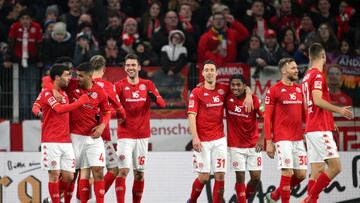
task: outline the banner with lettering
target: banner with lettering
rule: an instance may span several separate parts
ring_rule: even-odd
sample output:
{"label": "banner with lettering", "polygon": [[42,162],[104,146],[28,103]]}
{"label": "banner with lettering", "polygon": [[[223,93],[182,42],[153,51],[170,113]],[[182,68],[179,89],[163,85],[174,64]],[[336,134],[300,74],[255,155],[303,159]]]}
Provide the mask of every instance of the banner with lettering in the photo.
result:
{"label": "banner with lettering", "polygon": [[[166,202],[177,203],[186,202],[189,197],[191,190],[191,185],[196,177],[192,167],[192,152],[150,152],[148,155],[145,177],[146,182],[143,197],[143,202]],[[0,202],[8,203],[17,202],[28,202],[39,203],[49,196],[48,191],[48,173],[40,169],[40,152],[32,153],[27,152],[17,153],[9,153],[5,152],[0,154]],[[343,167],[341,172],[320,195],[318,202],[340,203],[351,202],[360,202],[360,155],[356,152],[340,152],[340,159]],[[264,169],[261,175],[261,181],[257,188],[254,203],[264,203],[265,195],[276,188],[280,179],[281,172],[277,168],[276,159],[269,159],[264,152],[262,162]],[[231,203],[237,203],[234,187],[236,179],[235,173],[229,170],[226,174],[224,202]],[[300,202],[306,195],[308,178],[292,190],[290,202]],[[212,175],[210,180],[204,188],[199,198],[198,202],[212,202],[212,185],[215,183]],[[105,202],[116,202],[114,183],[105,195]],[[131,189],[126,190],[125,202],[131,202],[132,194]],[[131,186],[133,181],[133,173],[129,173],[126,184]],[[77,202],[76,195],[73,195],[72,202]],[[249,180],[249,176],[246,172],[246,180]],[[94,194],[91,188],[91,197]]]}
{"label": "banner with lettering", "polygon": [[327,64],[325,70],[327,76],[329,89],[332,101],[335,104],[345,106],[355,106],[360,107],[360,57],[358,56],[341,55],[334,53],[327,53]]}
{"label": "banner with lettering", "polygon": [[[173,118],[186,117],[186,109],[188,97],[188,76],[189,66],[185,66],[180,73],[173,75],[168,75],[164,73],[160,67],[142,67],[141,77],[149,79],[154,82],[159,92],[166,102],[166,109],[157,109],[156,105],[151,106],[157,110],[152,110],[151,115],[152,118],[164,118],[169,117]],[[114,83],[126,77],[127,76],[125,72],[123,67],[108,67],[105,72],[104,77],[107,80]]]}
{"label": "banner with lettering", "polygon": [[[229,82],[230,77],[235,74],[238,74],[243,75],[244,78],[247,84],[250,85],[250,67],[248,64],[234,63],[228,63],[230,64],[226,64],[217,68],[217,82],[223,83],[224,84],[228,84]],[[198,64],[199,72],[199,81],[203,83],[204,79],[202,75],[203,66],[202,64]]]}

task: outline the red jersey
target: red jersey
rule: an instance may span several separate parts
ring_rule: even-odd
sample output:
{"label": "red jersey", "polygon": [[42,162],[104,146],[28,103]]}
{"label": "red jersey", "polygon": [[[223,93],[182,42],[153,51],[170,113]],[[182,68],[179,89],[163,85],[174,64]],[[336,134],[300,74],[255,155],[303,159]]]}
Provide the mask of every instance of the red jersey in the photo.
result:
{"label": "red jersey", "polygon": [[71,133],[87,136],[91,136],[91,130],[100,123],[96,120],[96,115],[99,114],[99,108],[100,110],[100,115],[110,113],[110,107],[108,103],[108,99],[106,94],[102,88],[95,83],[93,85],[90,89],[84,89],[80,88],[77,80],[72,79],[66,91],[68,94],[71,102],[75,101],[83,94],[89,95],[90,101],[89,103],[83,105],[75,110],[71,111],[70,116],[70,125]]}
{"label": "red jersey", "polygon": [[[112,107],[116,109],[117,108],[121,105],[120,102],[120,101],[116,93],[114,85],[110,82],[100,78],[95,78],[94,81],[97,85],[101,87],[107,93],[109,102],[112,106]],[[104,141],[111,141],[110,130],[109,123],[108,123],[105,128],[101,136],[102,137]],[[102,122],[103,114],[100,114],[100,118]]]}
{"label": "red jersey", "polygon": [[70,134],[69,117],[69,113],[63,113],[61,114],[56,112],[53,108],[57,105],[67,104],[69,103],[69,99],[67,95],[64,91],[58,90],[63,96],[61,103],[57,101],[50,90],[43,88],[41,92],[37,98],[34,104],[38,106],[42,109],[43,115],[43,120],[41,128],[42,137],[41,140],[42,143],[71,143]]}
{"label": "red jersey", "polygon": [[[40,24],[39,24],[35,22],[31,22],[30,28],[27,29],[28,33],[28,53],[30,58],[36,57],[40,54],[39,53],[40,50],[37,50],[37,45],[35,44],[41,44],[42,42],[42,32]],[[17,59],[21,59],[22,57],[22,42],[24,39],[23,32],[24,34],[24,29],[20,23],[16,22],[11,25],[11,26],[8,37],[9,40],[15,40],[14,49],[14,54]]]}
{"label": "red jersey", "polygon": [[260,106],[260,102],[258,98],[254,95],[252,97],[253,99],[254,109],[249,113],[245,111],[245,107],[243,104],[245,97],[239,99],[231,93],[226,99],[225,106],[226,110],[227,130],[227,137],[228,147],[249,148],[254,148],[259,138],[258,127],[257,114],[262,116],[262,112],[259,110]]}
{"label": "red jersey", "polygon": [[324,74],[315,68],[309,69],[304,78],[302,84],[303,89],[303,93],[307,107],[307,116],[306,123],[305,132],[324,131],[334,131],[334,123],[333,116],[331,112],[323,109],[315,105],[313,100],[312,93],[313,90],[320,90],[322,93],[322,99],[323,99],[331,104],[329,89],[326,82],[326,78]]}
{"label": "red jersey", "polygon": [[284,84],[280,81],[270,88],[267,92],[265,98],[265,112],[270,105],[273,106],[273,111],[271,121],[271,132],[273,135],[273,142],[284,141],[298,141],[303,139],[303,131],[302,127],[304,107],[303,104],[303,98],[301,90],[301,86],[297,84],[293,84],[292,86],[288,86]]}
{"label": "red jersey", "polygon": [[224,137],[223,124],[224,103],[228,90],[228,86],[216,83],[216,86],[214,90],[210,90],[203,87],[197,87],[193,89],[189,99],[188,109],[188,113],[196,113],[196,125],[197,131],[200,141],[212,141]]}
{"label": "red jersey", "polygon": [[157,98],[156,102],[158,106],[164,107],[165,103],[164,101],[158,92],[153,82],[149,80],[139,79],[138,83],[134,85],[128,82],[127,78],[120,81],[115,83],[115,88],[117,93],[124,108],[126,113],[126,117],[125,121],[122,125],[118,126],[118,138],[142,139],[150,137],[150,107],[151,101],[147,91],[152,91]]}

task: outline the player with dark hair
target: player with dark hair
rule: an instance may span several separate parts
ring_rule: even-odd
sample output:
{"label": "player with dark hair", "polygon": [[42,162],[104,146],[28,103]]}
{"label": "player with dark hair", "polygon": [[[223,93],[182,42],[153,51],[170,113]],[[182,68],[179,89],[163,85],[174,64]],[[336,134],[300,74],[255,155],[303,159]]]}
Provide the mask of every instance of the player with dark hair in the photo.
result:
{"label": "player with dark hair", "polygon": [[[88,202],[90,195],[90,187],[89,183],[90,173],[91,171],[94,179],[94,190],[97,202],[104,202],[105,184],[104,182],[103,169],[105,165],[105,151],[102,138],[100,137],[111,117],[110,107],[108,103],[107,95],[102,88],[95,83],[92,78],[94,71],[93,67],[88,63],[83,63],[78,66],[76,71],[77,75],[77,79],[72,79],[66,90],[71,102],[75,102],[81,94],[86,94],[90,97],[90,102],[71,112],[70,117],[70,126],[71,138],[74,149],[76,161],[76,169],[80,169],[80,179],[78,183],[81,202]],[[95,117],[98,113],[103,114],[103,118],[100,125]],[[52,90],[52,84],[44,81],[44,86],[48,86]]]}
{"label": "player with dark hair", "polygon": [[[317,43],[313,43],[309,49],[309,57],[310,61],[309,66],[310,67],[305,76],[302,83],[302,87],[304,99],[307,109],[307,117],[306,121],[305,134],[308,152],[308,156],[311,167],[311,174],[308,185],[308,196],[301,202],[317,202],[319,195],[322,191],[341,171],[341,164],[336,144],[334,140],[332,131],[335,129],[332,112],[336,113],[348,119],[353,119],[353,113],[349,110],[350,106],[339,107],[331,104],[329,90],[323,70],[324,66],[326,63],[326,55],[325,50],[321,44]],[[327,165],[327,169],[325,171],[325,164]]]}
{"label": "player with dark hair", "polygon": [[269,89],[266,94],[265,99],[264,129],[266,142],[266,151],[269,157],[273,160],[276,149],[278,160],[278,168],[281,169],[281,177],[279,187],[273,192],[267,194],[266,198],[268,202],[275,202],[279,199],[284,203],[289,203],[291,188],[297,186],[301,181],[305,179],[307,164],[307,155],[303,139],[303,122],[305,116],[301,86],[295,83],[298,79],[298,72],[297,65],[293,58],[284,58],[279,61],[279,69],[281,76],[281,80]]}
{"label": "player with dark hair", "polygon": [[121,104],[124,106],[126,114],[126,120],[118,126],[118,131],[117,154],[119,158],[119,165],[120,171],[115,183],[117,202],[119,203],[123,203],[125,199],[126,184],[125,184],[127,176],[132,165],[134,171],[134,182],[132,190],[132,198],[134,203],[139,203],[141,200],[144,188],[144,173],[147,156],[148,147],[148,143],[150,135],[150,106],[151,102],[155,102],[159,107],[164,108],[166,104],[162,97],[160,95],[152,81],[139,78],[139,72],[141,69],[140,62],[138,56],[133,54],[128,54],[125,58],[125,72],[127,73],[127,77],[115,83],[116,92],[120,99]]}
{"label": "player with dark hair", "polygon": [[[260,106],[260,101],[254,94],[252,97],[254,104],[254,109],[249,112],[245,111],[244,101],[246,96],[246,84],[242,75],[236,74],[230,78],[230,93],[226,98],[225,103],[227,127],[227,140],[230,156],[230,165],[232,169],[236,174],[236,181],[235,188],[238,200],[239,203],[246,203],[246,199],[253,199],[257,185],[260,181],[262,166],[262,157],[261,153],[264,141],[263,136],[259,136],[257,116],[262,116],[262,112],[259,110]],[[245,171],[248,170],[251,178],[247,185],[245,185]]]}
{"label": "player with dark hair", "polygon": [[[48,188],[51,200],[55,203],[60,203],[60,199],[61,193],[67,190],[74,177],[75,167],[75,157],[70,137],[70,133],[69,112],[72,111],[89,102],[89,97],[85,94],[81,95],[77,101],[69,104],[69,99],[64,90],[69,84],[71,77],[69,68],[61,64],[54,64],[50,72],[50,76],[56,90],[62,95],[62,99],[59,103],[49,89],[43,88],[33,105],[32,111],[34,115],[42,119],[41,132],[42,132],[41,145],[41,154],[42,158],[41,163],[41,168],[48,170],[49,178]],[[65,193],[65,202],[69,203],[70,201]],[[47,198],[45,201],[49,201]]]}

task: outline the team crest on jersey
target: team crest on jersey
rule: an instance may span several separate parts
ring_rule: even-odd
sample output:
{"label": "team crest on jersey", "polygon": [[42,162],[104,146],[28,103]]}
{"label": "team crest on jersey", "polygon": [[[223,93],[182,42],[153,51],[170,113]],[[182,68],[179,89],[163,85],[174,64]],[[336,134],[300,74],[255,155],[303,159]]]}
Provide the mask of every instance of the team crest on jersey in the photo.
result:
{"label": "team crest on jersey", "polygon": [[223,89],[219,89],[218,92],[220,95],[224,95],[224,90]]}
{"label": "team crest on jersey", "polygon": [[238,167],[239,163],[236,161],[233,162],[233,167]]}
{"label": "team crest on jersey", "polygon": [[125,160],[125,155],[121,154],[119,157],[119,158],[121,161]]}
{"label": "team crest on jersey", "polygon": [[321,89],[322,87],[322,81],[315,81],[314,86],[314,88]]}
{"label": "team crest on jersey", "polygon": [[146,85],[142,84],[139,86],[140,91],[141,90],[145,90],[146,89]]}
{"label": "team crest on jersey", "polygon": [[298,87],[296,87],[296,91],[300,93],[301,93],[301,89]]}
{"label": "team crest on jersey", "polygon": [[95,92],[92,92],[90,95],[91,98],[96,99],[98,96],[99,95]]}

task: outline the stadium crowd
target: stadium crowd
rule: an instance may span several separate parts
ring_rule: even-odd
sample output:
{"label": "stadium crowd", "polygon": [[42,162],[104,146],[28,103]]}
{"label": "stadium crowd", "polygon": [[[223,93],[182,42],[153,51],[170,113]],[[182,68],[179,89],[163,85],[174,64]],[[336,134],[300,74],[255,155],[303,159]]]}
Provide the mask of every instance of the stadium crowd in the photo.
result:
{"label": "stadium crowd", "polygon": [[[88,61],[93,55],[100,54],[104,56],[108,66],[121,67],[125,57],[129,52],[139,55],[142,66],[161,66],[165,75],[171,76],[178,73],[187,63],[201,63],[209,59],[220,65],[228,63],[246,63],[257,69],[252,76],[256,79],[261,71],[268,65],[277,65],[279,60],[284,57],[293,57],[298,65],[308,64],[307,47],[314,42],[320,42],[328,52],[336,52],[348,55],[360,55],[360,33],[359,12],[355,9],[360,7],[358,1],[310,0],[241,0],[234,1],[208,0],[92,0],[70,0],[66,1],[52,0],[47,1],[33,0],[0,0],[0,69],[4,76],[11,76],[14,63],[19,63],[20,95],[26,95],[20,101],[20,106],[30,107],[40,87],[40,78],[60,56],[66,56],[72,59],[75,66]],[[12,83],[12,77],[3,77],[0,85],[2,93],[13,91],[8,84]],[[144,78],[152,75],[142,74]],[[28,118],[29,114],[21,117]]]}

